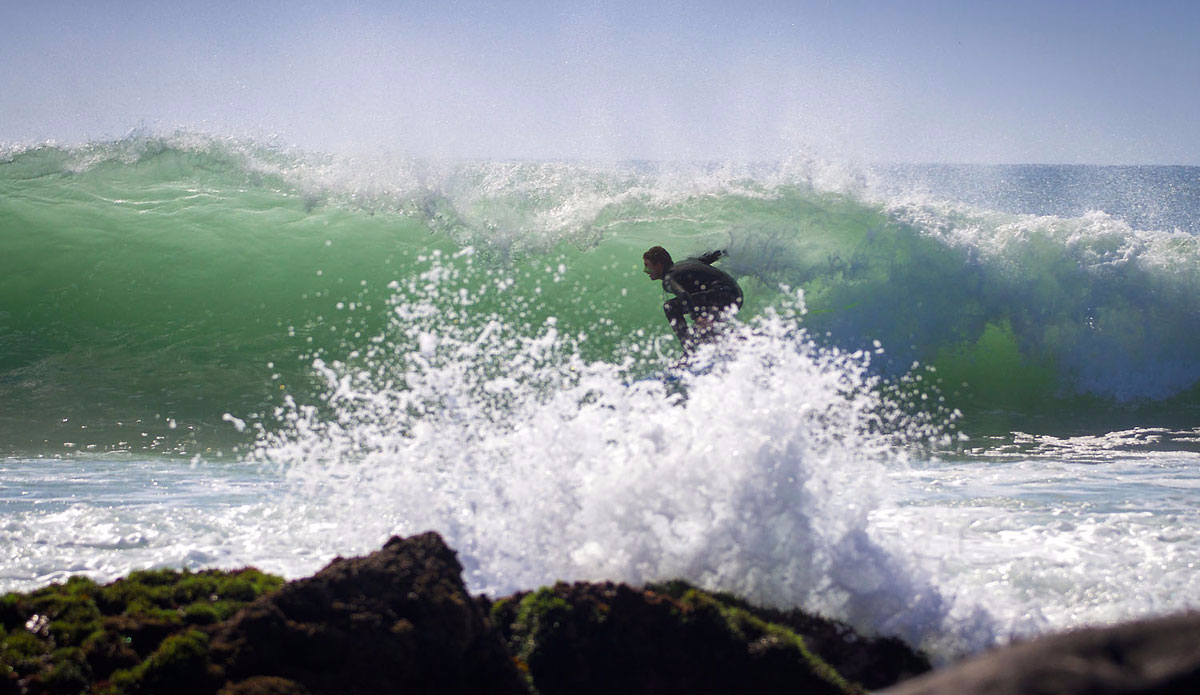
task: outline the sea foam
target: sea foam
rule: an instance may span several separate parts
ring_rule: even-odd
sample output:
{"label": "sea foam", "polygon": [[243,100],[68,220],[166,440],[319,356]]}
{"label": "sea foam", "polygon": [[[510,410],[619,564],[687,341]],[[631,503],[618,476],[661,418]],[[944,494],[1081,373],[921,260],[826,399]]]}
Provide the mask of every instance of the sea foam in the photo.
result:
{"label": "sea foam", "polygon": [[[498,595],[562,580],[648,581],[678,577],[777,607],[800,606],[929,646],[952,635],[959,648],[976,648],[991,639],[983,612],[949,601],[913,562],[873,541],[869,517],[885,500],[886,469],[906,464],[905,447],[947,425],[918,417],[884,398],[868,354],[818,348],[798,325],[799,311],[771,311],[738,327],[694,358],[704,369],[681,369],[679,383],[631,375],[632,357],[618,364],[582,361],[576,347],[586,337],[562,335],[552,317],[531,332],[493,315],[471,322],[437,311],[427,297],[452,290],[460,271],[434,260],[426,274],[396,292],[393,329],[357,360],[315,363],[327,386],[322,403],[289,405],[277,411],[283,429],[264,429],[256,457],[284,468],[308,517],[297,524],[317,524],[344,549],[366,550],[392,534],[437,529],[459,551],[472,589]],[[629,355],[655,352],[653,341],[627,347]]]}

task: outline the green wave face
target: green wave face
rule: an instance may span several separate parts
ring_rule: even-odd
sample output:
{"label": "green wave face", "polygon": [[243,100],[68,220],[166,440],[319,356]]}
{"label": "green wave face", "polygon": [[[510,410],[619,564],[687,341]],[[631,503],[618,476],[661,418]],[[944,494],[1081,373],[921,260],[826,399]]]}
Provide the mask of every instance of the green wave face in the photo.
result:
{"label": "green wave face", "polygon": [[659,243],[680,257],[719,247],[730,253],[721,264],[744,284],[747,319],[803,291],[807,334],[829,349],[879,351],[873,365],[888,379],[903,381],[920,362],[921,388],[983,422],[989,412],[1060,412],[1063,404],[1090,412],[1148,406],[1190,409],[1200,373],[1200,255],[1194,236],[1137,231],[1102,215],[1068,219],[1028,217],[875,198],[862,185],[818,186],[811,165],[665,167],[501,162],[438,164],[396,160],[337,160],[203,137],[132,139],[71,150],[48,147],[20,150],[0,161],[0,451],[143,450],[209,455],[236,450],[254,436],[230,423],[268,416],[286,397],[317,402],[330,386],[313,370],[314,359],[353,362],[370,352],[376,371],[392,358],[372,346],[403,352],[421,345],[396,338],[407,294],[415,289],[465,335],[499,320],[521,335],[535,336],[549,318],[582,360],[620,363],[632,373],[651,373],[679,356],[659,309],[663,292],[641,273],[641,251]]}

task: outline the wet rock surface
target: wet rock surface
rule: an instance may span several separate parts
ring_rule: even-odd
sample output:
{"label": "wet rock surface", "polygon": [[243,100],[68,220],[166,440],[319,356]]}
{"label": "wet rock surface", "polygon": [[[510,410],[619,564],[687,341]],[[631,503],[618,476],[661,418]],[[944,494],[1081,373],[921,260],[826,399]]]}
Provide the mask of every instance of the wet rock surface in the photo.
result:
{"label": "wet rock surface", "polygon": [[1200,614],[1190,613],[1108,627],[1096,627],[1047,636],[973,657],[961,663],[906,682],[887,692],[893,695],[1097,695],[1142,694],[1146,695],[1191,694],[1200,692]]}

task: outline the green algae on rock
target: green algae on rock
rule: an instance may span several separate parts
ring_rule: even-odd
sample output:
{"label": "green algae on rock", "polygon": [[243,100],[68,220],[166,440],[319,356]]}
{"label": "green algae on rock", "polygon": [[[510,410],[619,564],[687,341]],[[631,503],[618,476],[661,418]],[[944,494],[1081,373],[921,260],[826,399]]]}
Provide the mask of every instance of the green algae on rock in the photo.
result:
{"label": "green algae on rock", "polygon": [[104,586],[81,576],[28,593],[9,593],[0,598],[0,693],[114,693],[152,691],[143,687],[164,670],[177,669],[185,652],[194,666],[199,649],[207,649],[207,637],[202,641],[196,628],[226,619],[251,600],[282,587],[285,580],[250,568],[229,572],[211,570],[196,572],[165,569],[136,572]]}
{"label": "green algae on rock", "polygon": [[838,694],[864,692],[860,686],[849,681],[805,645],[805,638],[786,626],[764,620],[742,606],[724,602],[717,597],[677,581],[666,591],[651,587],[641,590],[618,584],[563,583],[494,603],[491,619],[505,637],[516,664],[538,695],[602,693],[652,693],[803,692]]}
{"label": "green algae on rock", "polygon": [[[782,626],[802,637],[805,647],[833,667],[846,680],[857,683],[873,692],[907,679],[930,671],[932,666],[928,656],[914,649],[898,637],[863,635],[847,624],[798,609],[783,610],[756,606],[741,598],[725,592],[707,592],[708,596],[727,608],[746,612],[765,622]],[[698,590],[687,581],[675,580],[649,584],[646,588],[681,600]]]}

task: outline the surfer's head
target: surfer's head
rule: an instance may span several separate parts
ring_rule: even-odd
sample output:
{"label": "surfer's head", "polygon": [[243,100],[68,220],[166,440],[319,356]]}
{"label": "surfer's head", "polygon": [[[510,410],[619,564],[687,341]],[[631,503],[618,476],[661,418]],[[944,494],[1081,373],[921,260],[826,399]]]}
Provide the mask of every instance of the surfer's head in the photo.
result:
{"label": "surfer's head", "polygon": [[655,246],[644,252],[643,256],[645,271],[651,280],[659,280],[663,278],[665,271],[673,265],[673,261],[668,251],[664,248],[660,246]]}

